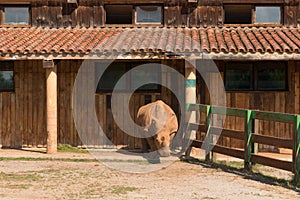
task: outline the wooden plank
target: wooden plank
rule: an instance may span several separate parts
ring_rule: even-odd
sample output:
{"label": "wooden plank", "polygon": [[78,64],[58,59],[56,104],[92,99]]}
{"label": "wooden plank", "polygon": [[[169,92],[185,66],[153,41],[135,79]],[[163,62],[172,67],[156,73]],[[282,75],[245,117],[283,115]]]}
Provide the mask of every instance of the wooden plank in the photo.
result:
{"label": "wooden plank", "polygon": [[205,113],[207,109],[207,105],[197,104],[186,104],[186,110],[189,111],[198,111],[203,112]]}
{"label": "wooden plank", "polygon": [[238,131],[234,130],[226,129],[215,127],[211,127],[211,132],[209,133],[216,135],[216,134],[220,134],[221,132],[221,136],[226,137],[233,138],[241,140],[244,140],[245,138],[244,131]]}
{"label": "wooden plank", "polygon": [[7,93],[6,98],[5,96],[7,107],[6,106],[7,114],[7,132],[6,130],[7,134],[6,139],[7,144],[6,146],[10,147],[12,145],[11,142],[12,131],[11,128],[12,123],[11,122],[11,106],[12,108],[11,103],[12,105],[11,98],[11,93]]}
{"label": "wooden plank", "polygon": [[16,102],[15,93],[11,93],[10,98],[11,105],[10,108],[10,138],[11,142],[10,140],[11,147],[15,148],[19,147],[18,146],[15,139],[16,137],[16,123],[17,125],[16,116]]}
{"label": "wooden plank", "polygon": [[21,104],[23,104],[23,102],[20,102],[19,97],[20,89],[21,85],[20,76],[20,65],[14,65],[14,74],[15,88],[15,92],[14,96],[15,100],[15,111],[16,113],[14,121],[15,125],[15,132],[13,140],[14,140],[16,149],[17,148],[19,148],[22,146],[21,137],[20,125],[21,117],[22,117],[21,114],[22,109],[20,105]]}
{"label": "wooden plank", "polygon": [[[72,83],[71,76],[71,68],[74,63],[73,61],[68,60],[64,66],[62,66],[64,73],[64,77],[62,80],[64,83],[64,93],[63,97],[64,105],[65,105],[63,109],[64,109],[65,119],[64,124],[65,122],[64,129],[64,143],[68,144],[72,144],[72,137],[71,124],[70,122],[72,118],[72,101],[71,96],[72,98],[72,94],[71,81]],[[87,133],[89,133],[88,129],[87,131],[86,129]],[[88,98],[87,96],[84,97]]]}
{"label": "wooden plank", "polygon": [[[140,106],[140,95],[138,94],[136,94],[134,98],[134,114],[133,119],[135,119],[137,115],[137,112]],[[130,147],[132,148],[136,147],[135,146],[136,139],[133,137],[131,137],[130,143]],[[138,132],[139,130],[136,126],[134,130],[134,135],[138,135]]]}
{"label": "wooden plank", "polygon": [[[82,102],[81,112],[82,112],[81,116],[83,121],[87,121],[85,120],[88,119],[88,111],[86,106],[87,104],[88,88],[87,90],[88,84],[88,64],[89,63],[85,62],[83,68],[84,69],[83,74],[84,74],[82,78],[82,92],[81,96]],[[88,136],[87,134],[81,134],[83,133],[88,129],[88,124],[86,123],[82,124],[81,125],[83,130],[82,130],[80,137],[81,135],[82,145],[83,143],[83,148],[86,148],[88,143]]]}
{"label": "wooden plank", "polygon": [[192,147],[198,148],[202,148],[202,146],[203,142],[198,140],[193,140],[191,144]]}
{"label": "wooden plank", "polygon": [[23,138],[23,146],[24,144],[27,148],[29,144],[28,137],[29,137],[28,122],[27,120],[28,116],[29,99],[28,94],[29,81],[28,77],[29,73],[28,70],[28,66],[27,62],[23,61],[20,62],[24,63],[24,78],[23,76],[24,82],[24,94],[23,92],[24,97],[23,101],[24,107],[23,106],[24,110],[23,123],[24,127]]}
{"label": "wooden plank", "polygon": [[270,158],[254,154],[252,154],[251,157],[251,162],[252,162],[268,166],[272,167],[289,171],[292,171],[293,167],[293,166],[292,162],[281,160]]}
{"label": "wooden plank", "polygon": [[252,118],[255,119],[264,120],[280,122],[293,123],[293,120],[295,115],[290,114],[286,114],[274,112],[258,111],[253,111],[252,114]]}
{"label": "wooden plank", "polygon": [[26,118],[24,114],[24,109],[25,105],[24,98],[24,92],[25,82],[24,78],[25,74],[25,68],[24,63],[23,61],[18,63],[19,71],[19,93],[16,93],[17,97],[17,99],[19,102],[18,112],[19,118],[19,129],[20,131],[19,142],[22,147],[24,143],[24,131],[25,133],[24,119]]}
{"label": "wooden plank", "polygon": [[35,138],[33,131],[33,73],[34,61],[27,61],[28,78],[27,87],[28,85],[27,94],[28,99],[27,120],[27,130],[28,132],[27,139],[29,147],[33,147],[34,145],[34,136]]}
{"label": "wooden plank", "polygon": [[275,146],[281,148],[285,148],[292,149],[293,147],[293,140],[281,138],[276,137],[272,136],[267,136],[256,134],[252,134],[253,138],[253,142],[261,144],[265,144]]}
{"label": "wooden plank", "polygon": [[2,143],[3,147],[9,147],[9,144],[7,140],[8,140],[8,132],[7,128],[8,120],[8,112],[9,114],[8,108],[7,93],[3,93],[2,96],[2,108],[1,106],[2,110],[1,112],[2,116]]}
{"label": "wooden plank", "polygon": [[[72,135],[71,140],[72,138],[72,143],[74,146],[78,146],[80,142],[79,139],[80,141],[78,134],[75,124],[74,117],[74,111],[73,109],[71,120],[70,118],[70,123],[72,123]],[[77,74],[79,68],[81,64],[81,61],[77,61],[77,62],[72,63],[71,69],[72,77],[72,84],[71,88],[72,92],[75,92],[74,88],[75,82],[75,81]],[[72,95],[72,102],[75,106],[77,103],[78,102],[73,102],[74,100]],[[72,94],[73,96],[73,93]]]}
{"label": "wooden plank", "polygon": [[[104,100],[105,96],[104,95],[96,94],[96,106],[97,104],[96,110],[99,123],[100,126],[102,131],[103,131],[104,134],[105,131],[105,126],[103,116],[105,111],[104,107],[103,103],[104,105]],[[104,137],[100,136],[100,142],[99,140],[100,144],[98,145],[103,146],[104,144]]]}
{"label": "wooden plank", "polygon": [[67,120],[65,115],[66,111],[65,107],[66,107],[65,99],[64,99],[66,87],[65,86],[65,66],[67,61],[60,61],[58,65],[58,77],[57,75],[58,81],[58,103],[59,101],[58,115],[59,119],[58,140],[59,143],[64,144],[66,143],[65,138],[66,134],[65,133],[66,120]]}
{"label": "wooden plank", "polygon": [[32,140],[33,146],[36,147],[38,146],[38,124],[40,123],[40,119],[38,119],[38,97],[38,87],[41,83],[38,82],[38,65],[39,61],[33,61],[32,80],[32,118]]}
{"label": "wooden plank", "polygon": [[45,106],[46,99],[45,86],[46,81],[45,78],[45,72],[42,66],[42,62],[39,62],[38,67],[38,71],[37,75],[38,79],[37,80],[38,84],[37,89],[38,100],[37,105],[37,117],[38,121],[37,126],[37,144],[40,148],[41,147],[46,144],[46,133],[44,130],[44,125],[46,124],[44,116],[45,110],[46,104]]}
{"label": "wooden plank", "polygon": [[102,114],[103,120],[103,125],[104,123],[103,130],[104,131],[103,134],[104,132],[103,137],[103,145],[106,145],[108,143],[106,135],[106,133],[108,125],[107,109],[107,100],[106,95],[103,95],[103,101],[102,105],[103,109],[103,116]]}
{"label": "wooden plank", "polygon": [[220,114],[230,116],[243,117],[247,116],[246,115],[247,110],[238,109],[234,108],[229,108],[217,106],[212,106],[212,114]]}
{"label": "wooden plank", "polygon": [[[117,101],[120,106],[119,112],[118,115],[119,113],[119,118],[121,118],[121,122],[120,123],[122,124],[118,124],[123,127],[124,127],[125,123],[124,122],[124,110],[123,106],[125,102],[124,101],[124,95],[126,94],[121,94]],[[118,127],[117,138],[117,145],[122,144],[124,144],[124,135],[127,133],[125,133],[119,128]],[[135,140],[135,144],[136,146],[136,142]]]}
{"label": "wooden plank", "polygon": [[207,129],[205,124],[199,124],[193,123],[189,123],[188,126],[188,130],[194,130],[202,132],[206,132]]}
{"label": "wooden plank", "polygon": [[220,153],[221,154],[230,156],[242,159],[244,159],[244,151],[236,149],[233,149],[226,147],[218,145],[215,145],[212,150],[213,151],[216,153]]}

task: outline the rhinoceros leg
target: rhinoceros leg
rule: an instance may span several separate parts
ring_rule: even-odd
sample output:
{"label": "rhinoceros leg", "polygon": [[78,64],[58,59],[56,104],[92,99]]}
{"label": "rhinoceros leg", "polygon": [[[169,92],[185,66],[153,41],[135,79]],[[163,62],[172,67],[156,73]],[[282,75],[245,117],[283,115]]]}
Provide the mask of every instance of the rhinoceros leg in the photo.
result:
{"label": "rhinoceros leg", "polygon": [[147,153],[150,147],[146,138],[141,138],[142,146],[142,152],[146,153],[146,151]]}
{"label": "rhinoceros leg", "polygon": [[150,152],[156,151],[157,150],[157,146],[155,145],[155,141],[154,137],[150,137],[146,139],[148,140],[147,141],[150,148]]}

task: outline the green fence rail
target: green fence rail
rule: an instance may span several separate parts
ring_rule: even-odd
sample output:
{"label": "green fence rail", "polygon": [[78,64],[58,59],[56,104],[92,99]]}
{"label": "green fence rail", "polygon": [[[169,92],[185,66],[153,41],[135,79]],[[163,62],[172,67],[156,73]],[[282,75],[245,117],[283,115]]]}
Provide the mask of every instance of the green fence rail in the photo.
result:
{"label": "green fence rail", "polygon": [[[294,181],[296,185],[300,185],[300,115],[292,114],[287,114],[275,112],[268,112],[253,110],[240,109],[206,105],[198,104],[187,104],[186,109],[189,111],[198,111],[206,114],[206,124],[198,124],[192,123],[187,125],[190,130],[196,130],[206,132],[205,147],[207,161],[211,159],[210,153],[213,152],[240,158],[244,160],[244,168],[251,171],[252,163],[257,163],[273,167],[290,171],[294,173]],[[287,139],[261,135],[252,131],[253,120],[261,120],[285,123],[293,124],[293,139]],[[254,151],[253,146],[254,143],[266,144],[284,148],[292,149],[293,153],[292,158],[292,162],[257,155]],[[245,126],[244,131],[239,131],[220,128],[222,127],[213,127],[211,124],[211,116],[214,114],[244,118],[245,122]],[[221,136],[224,136],[244,140],[244,149],[242,150],[234,149],[218,145],[211,145],[211,135],[213,135],[221,132]],[[192,143],[192,147],[202,147],[203,141],[194,140]]]}

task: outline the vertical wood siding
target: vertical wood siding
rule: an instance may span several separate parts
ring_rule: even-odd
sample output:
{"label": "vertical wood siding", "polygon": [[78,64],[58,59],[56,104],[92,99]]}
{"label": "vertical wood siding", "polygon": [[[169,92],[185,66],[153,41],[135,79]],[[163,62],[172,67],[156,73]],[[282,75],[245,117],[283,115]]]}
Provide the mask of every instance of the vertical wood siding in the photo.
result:
{"label": "vertical wood siding", "polygon": [[[42,147],[46,145],[46,112],[45,71],[42,67],[42,61],[14,61],[15,92],[0,92],[0,144],[4,147],[10,147],[17,148],[22,146],[27,147]],[[273,111],[287,113],[295,113],[300,114],[300,61],[288,61],[289,85],[289,91],[279,92],[226,92],[227,106],[235,108],[256,109],[266,111]],[[81,139],[91,147],[110,147],[105,140],[95,142],[93,135],[88,135],[84,138],[80,138],[77,133],[72,114],[72,91],[74,83],[81,61],[73,60],[57,61],[58,70],[58,142],[78,146],[82,145]],[[129,148],[136,148],[140,147],[140,140],[132,137],[122,132],[117,126],[113,119],[108,103],[111,94],[107,93],[95,94],[95,106],[97,113],[98,120],[105,132],[108,138],[112,141],[114,145],[128,145]],[[135,119],[138,108],[146,103],[157,99],[161,99],[167,102],[175,111],[180,116],[178,101],[170,91],[163,87],[160,93],[137,93],[132,96],[129,107],[131,111],[130,115]],[[265,122],[260,121],[258,125],[261,134],[287,138],[292,138],[292,126],[283,123]],[[243,130],[243,120],[235,117],[227,117],[225,123],[225,127],[233,129]],[[161,63],[170,66],[184,74],[184,61],[166,60]],[[198,92],[198,98],[201,103],[210,103],[207,89],[202,86]],[[224,137],[219,142],[225,146],[238,147],[242,145],[242,142]],[[173,84],[177,81],[168,79],[168,71],[161,74],[165,84]],[[214,84],[215,76],[208,75],[211,84]],[[216,61],[219,67],[222,75],[222,61]],[[91,112],[83,110],[82,117],[85,117],[85,112]],[[184,97],[184,89],[180,95]],[[271,148],[273,147],[263,146],[261,148]],[[117,99],[121,103],[123,99]],[[92,126],[86,125],[86,129]],[[183,87],[178,84],[178,88]],[[206,92],[202,92],[205,88]]]}
{"label": "vertical wood siding", "polygon": [[[59,143],[71,144],[75,146],[81,146],[93,148],[111,148],[117,145],[125,146],[131,149],[142,147],[140,139],[132,137],[132,136],[125,133],[121,130],[113,119],[111,107],[109,106],[111,97],[111,93],[101,93],[95,94],[95,107],[97,114],[98,121],[102,128],[106,136],[113,144],[109,145],[105,138],[99,138],[93,134],[93,130],[90,130],[80,138],[76,130],[76,129],[72,114],[72,91],[75,79],[79,68],[81,64],[81,61],[67,60],[69,61],[62,61],[58,62],[58,81],[59,87],[58,91],[59,119],[58,137]],[[129,106],[131,118],[135,120],[139,107],[153,101],[161,99],[168,103],[175,111],[180,118],[179,104],[177,100],[171,92],[163,86],[160,93],[136,93],[132,95]],[[182,68],[183,61],[164,61],[164,65],[172,66],[177,69],[183,74],[184,68]],[[167,79],[169,72],[163,72],[162,77],[166,85],[176,82],[176,80]],[[83,108],[80,117],[84,118],[89,117],[88,113],[92,112]],[[94,78],[87,75],[87,85],[82,85],[82,91],[86,91],[84,88],[88,85],[94,83],[92,82],[88,83]],[[123,94],[120,94],[121,98],[117,99],[118,105],[122,106],[124,98]],[[81,131],[87,130],[93,126],[87,124]],[[132,134],[136,134],[137,130],[131,128]],[[81,93],[83,99],[87,96],[83,93]],[[184,95],[184,91],[182,91],[180,99]],[[93,61],[90,61],[89,65],[93,65]],[[117,114],[119,115],[123,115],[122,111]],[[183,86],[178,85],[178,88]],[[116,110],[122,110],[121,108]]]}
{"label": "vertical wood siding", "polygon": [[[257,92],[259,91],[251,92],[226,92],[227,107],[238,108],[267,111],[271,111],[285,113],[294,113],[299,114],[300,112],[299,103],[300,105],[300,91],[299,87],[300,81],[300,61],[288,61],[288,91],[277,91]],[[292,139],[293,129],[292,125],[277,122],[259,121],[258,126],[259,134]],[[238,130],[244,130],[244,119],[242,119],[237,117],[227,116],[223,126],[226,128]],[[219,143],[226,146],[235,147],[243,147],[243,142],[239,140],[235,139],[231,139],[224,137],[220,137]],[[216,61],[222,75],[224,77],[223,68],[223,61]],[[210,83],[216,83],[217,79],[214,79],[212,74],[208,74],[207,77]],[[202,103],[210,104],[209,94],[206,90],[205,97],[205,102],[202,101]],[[275,148],[265,145],[261,145],[259,149],[266,149],[270,150]],[[198,91],[198,99],[202,98],[201,97],[201,91]]]}
{"label": "vertical wood siding", "polygon": [[[104,4],[102,1],[92,0],[80,0],[78,6],[74,4],[67,4],[65,0],[57,0],[49,1],[33,0],[31,6],[32,13],[31,18],[32,26],[63,27],[67,27],[69,26],[74,27],[78,26],[83,27],[92,27],[97,26],[99,27],[105,25],[105,15]],[[179,0],[177,1],[168,1],[162,2],[164,11],[163,22],[164,26],[183,26],[194,27],[223,26],[223,10],[222,6],[223,0],[198,1],[198,4],[188,4],[186,0]],[[295,1],[285,1],[283,11],[284,15],[283,20],[284,25],[289,26],[296,26],[299,24],[300,16],[300,9],[299,2]],[[142,1],[135,1],[137,2],[129,1],[137,4]],[[116,2],[118,3],[121,1],[112,1],[112,3]],[[235,3],[239,3],[239,1],[234,1]],[[245,1],[240,1],[241,3],[245,3]],[[0,20],[1,22],[1,15]]]}
{"label": "vertical wood siding", "polygon": [[46,132],[45,103],[45,75],[41,61],[14,61],[14,68],[15,92],[0,92],[0,109],[1,113],[0,120],[0,143],[4,147],[11,147],[15,148],[24,147],[41,147],[45,145],[47,136]]}

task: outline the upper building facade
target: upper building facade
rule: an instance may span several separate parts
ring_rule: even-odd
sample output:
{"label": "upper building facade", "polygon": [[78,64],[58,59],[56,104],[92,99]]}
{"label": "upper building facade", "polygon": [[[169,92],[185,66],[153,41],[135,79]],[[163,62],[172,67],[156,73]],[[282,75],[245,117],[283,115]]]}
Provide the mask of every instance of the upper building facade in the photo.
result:
{"label": "upper building facade", "polygon": [[20,0],[16,1],[0,0],[0,23],[1,27],[22,27],[26,26],[33,27],[81,27],[136,26],[192,27],[215,27],[238,26],[278,26],[297,27],[300,23],[300,11],[299,0],[195,0],[151,0],[147,1],[141,0],[55,0],[48,1],[36,0]]}

